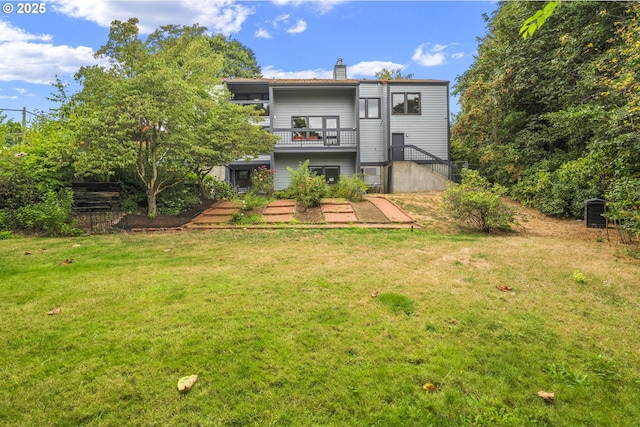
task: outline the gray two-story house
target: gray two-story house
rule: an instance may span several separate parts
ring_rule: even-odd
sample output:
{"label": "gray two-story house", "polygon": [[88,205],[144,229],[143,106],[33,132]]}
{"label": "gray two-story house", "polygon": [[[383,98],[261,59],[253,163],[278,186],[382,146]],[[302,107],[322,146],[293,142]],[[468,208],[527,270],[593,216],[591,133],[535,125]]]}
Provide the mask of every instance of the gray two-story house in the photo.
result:
{"label": "gray two-story house", "polygon": [[225,84],[233,95],[232,102],[257,106],[263,119],[261,125],[280,138],[273,151],[251,161],[238,161],[226,166],[225,179],[240,191],[249,186],[250,171],[259,166],[267,166],[275,171],[275,190],[285,189],[289,184],[288,167],[296,169],[300,163],[308,159],[313,170],[324,176],[330,184],[336,182],[340,177],[362,172],[374,191],[391,192],[440,190],[445,188],[452,173],[452,166],[449,160],[449,82],[440,80],[384,80],[348,79],[346,66],[339,59],[335,66],[333,79],[226,79]]}

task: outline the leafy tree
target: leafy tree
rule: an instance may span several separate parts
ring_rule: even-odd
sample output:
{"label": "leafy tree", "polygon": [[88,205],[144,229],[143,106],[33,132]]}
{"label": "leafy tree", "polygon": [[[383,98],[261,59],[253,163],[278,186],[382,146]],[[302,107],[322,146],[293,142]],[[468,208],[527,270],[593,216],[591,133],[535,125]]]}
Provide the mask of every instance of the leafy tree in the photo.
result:
{"label": "leafy tree", "polygon": [[547,2],[543,8],[539,10],[525,21],[520,29],[519,33],[521,34],[524,39],[534,34],[536,30],[540,28],[553,13],[560,4],[560,0],[554,1]]}
{"label": "leafy tree", "polygon": [[403,75],[401,69],[390,69],[385,68],[375,73],[376,79],[381,80],[407,80],[413,78],[413,74],[409,73],[410,74]]}
{"label": "leafy tree", "polygon": [[476,62],[456,81],[453,92],[460,96],[461,108],[452,130],[452,158],[468,161],[492,181],[510,187],[511,194],[532,205],[558,215],[581,215],[584,197],[602,196],[613,180],[638,173],[640,161],[636,109],[637,79],[631,78],[638,68],[637,31],[638,4],[626,2],[567,2],[562,5],[562,19],[548,26],[534,38],[525,40],[516,33],[520,24],[540,7],[533,2],[503,2],[491,17],[486,16],[488,32],[480,41]]}
{"label": "leafy tree", "polygon": [[75,77],[82,85],[82,90],[70,98],[71,116],[77,117],[74,124],[79,152],[75,167],[81,176],[110,176],[119,168],[134,167],[145,188],[149,216],[155,216],[157,212],[157,197],[159,193],[183,181],[189,173],[244,156],[256,155],[272,150],[274,137],[251,124],[257,112],[227,102],[229,95],[222,87],[218,76],[222,73],[223,59],[212,47],[212,40],[201,26],[165,26],[154,32],[144,41],[139,38],[138,19],[133,18],[125,22],[113,21],[107,43],[97,51],[96,58],[107,59],[109,66],[83,67]]}
{"label": "leafy tree", "polygon": [[19,144],[22,140],[23,132],[23,128],[21,124],[12,120],[7,120],[7,115],[0,115],[0,147],[6,147],[13,146]]}

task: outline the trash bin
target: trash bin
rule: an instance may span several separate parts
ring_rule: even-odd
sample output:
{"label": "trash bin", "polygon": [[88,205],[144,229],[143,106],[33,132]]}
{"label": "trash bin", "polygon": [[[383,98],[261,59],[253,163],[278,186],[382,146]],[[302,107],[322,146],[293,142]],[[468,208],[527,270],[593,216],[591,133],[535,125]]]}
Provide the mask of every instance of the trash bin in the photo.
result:
{"label": "trash bin", "polygon": [[591,228],[607,228],[607,219],[603,215],[605,212],[605,200],[599,199],[590,199],[585,201],[585,219],[586,227]]}

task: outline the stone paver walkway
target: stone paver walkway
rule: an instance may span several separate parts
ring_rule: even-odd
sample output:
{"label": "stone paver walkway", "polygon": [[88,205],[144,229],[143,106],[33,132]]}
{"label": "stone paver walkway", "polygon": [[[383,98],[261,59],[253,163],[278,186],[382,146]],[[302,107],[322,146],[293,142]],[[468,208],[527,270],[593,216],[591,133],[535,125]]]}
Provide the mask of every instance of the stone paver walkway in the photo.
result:
{"label": "stone paver walkway", "polygon": [[410,224],[416,221],[397,205],[386,198],[382,196],[371,196],[366,198],[375,205],[376,205],[391,222],[398,223]]}
{"label": "stone paver walkway", "polygon": [[[317,227],[324,228],[333,227],[356,226],[375,228],[401,228],[419,226],[404,210],[383,196],[368,196],[367,200],[376,206],[388,219],[390,223],[360,223],[351,203],[345,200],[331,199],[322,199],[321,208],[326,224],[296,224],[292,226],[301,227]],[[239,227],[228,224],[236,213],[240,213],[242,209],[242,201],[221,201],[214,204],[187,224],[186,228],[206,228]],[[294,220],[296,211],[296,200],[278,200],[271,202],[263,209],[262,214],[266,223],[265,227],[278,223],[290,223]],[[261,226],[249,226],[258,228]],[[249,227],[245,225],[240,227]]]}
{"label": "stone paver walkway", "polygon": [[348,200],[324,199],[321,202],[321,208],[324,218],[327,223],[354,223],[359,221],[352,206]]}
{"label": "stone paver walkway", "polygon": [[296,208],[296,204],[295,200],[278,200],[269,203],[263,210],[262,214],[267,223],[284,223],[291,222],[294,218]]}

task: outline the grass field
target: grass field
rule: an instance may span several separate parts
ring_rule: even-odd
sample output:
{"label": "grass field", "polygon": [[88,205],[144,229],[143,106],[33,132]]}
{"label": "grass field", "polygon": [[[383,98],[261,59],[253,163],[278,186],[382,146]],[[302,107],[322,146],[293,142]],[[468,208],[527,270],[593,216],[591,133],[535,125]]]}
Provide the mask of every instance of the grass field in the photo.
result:
{"label": "grass field", "polygon": [[[228,230],[50,239],[24,238],[0,241],[0,425],[17,426],[135,425],[152,426],[451,426],[465,425],[634,426],[640,423],[640,262],[606,240],[551,236],[523,232],[494,236],[427,230]],[[178,393],[177,380],[193,373],[200,377],[188,394]],[[536,394],[540,391],[555,393],[555,403],[547,403]],[[58,315],[46,314],[59,307]]]}

